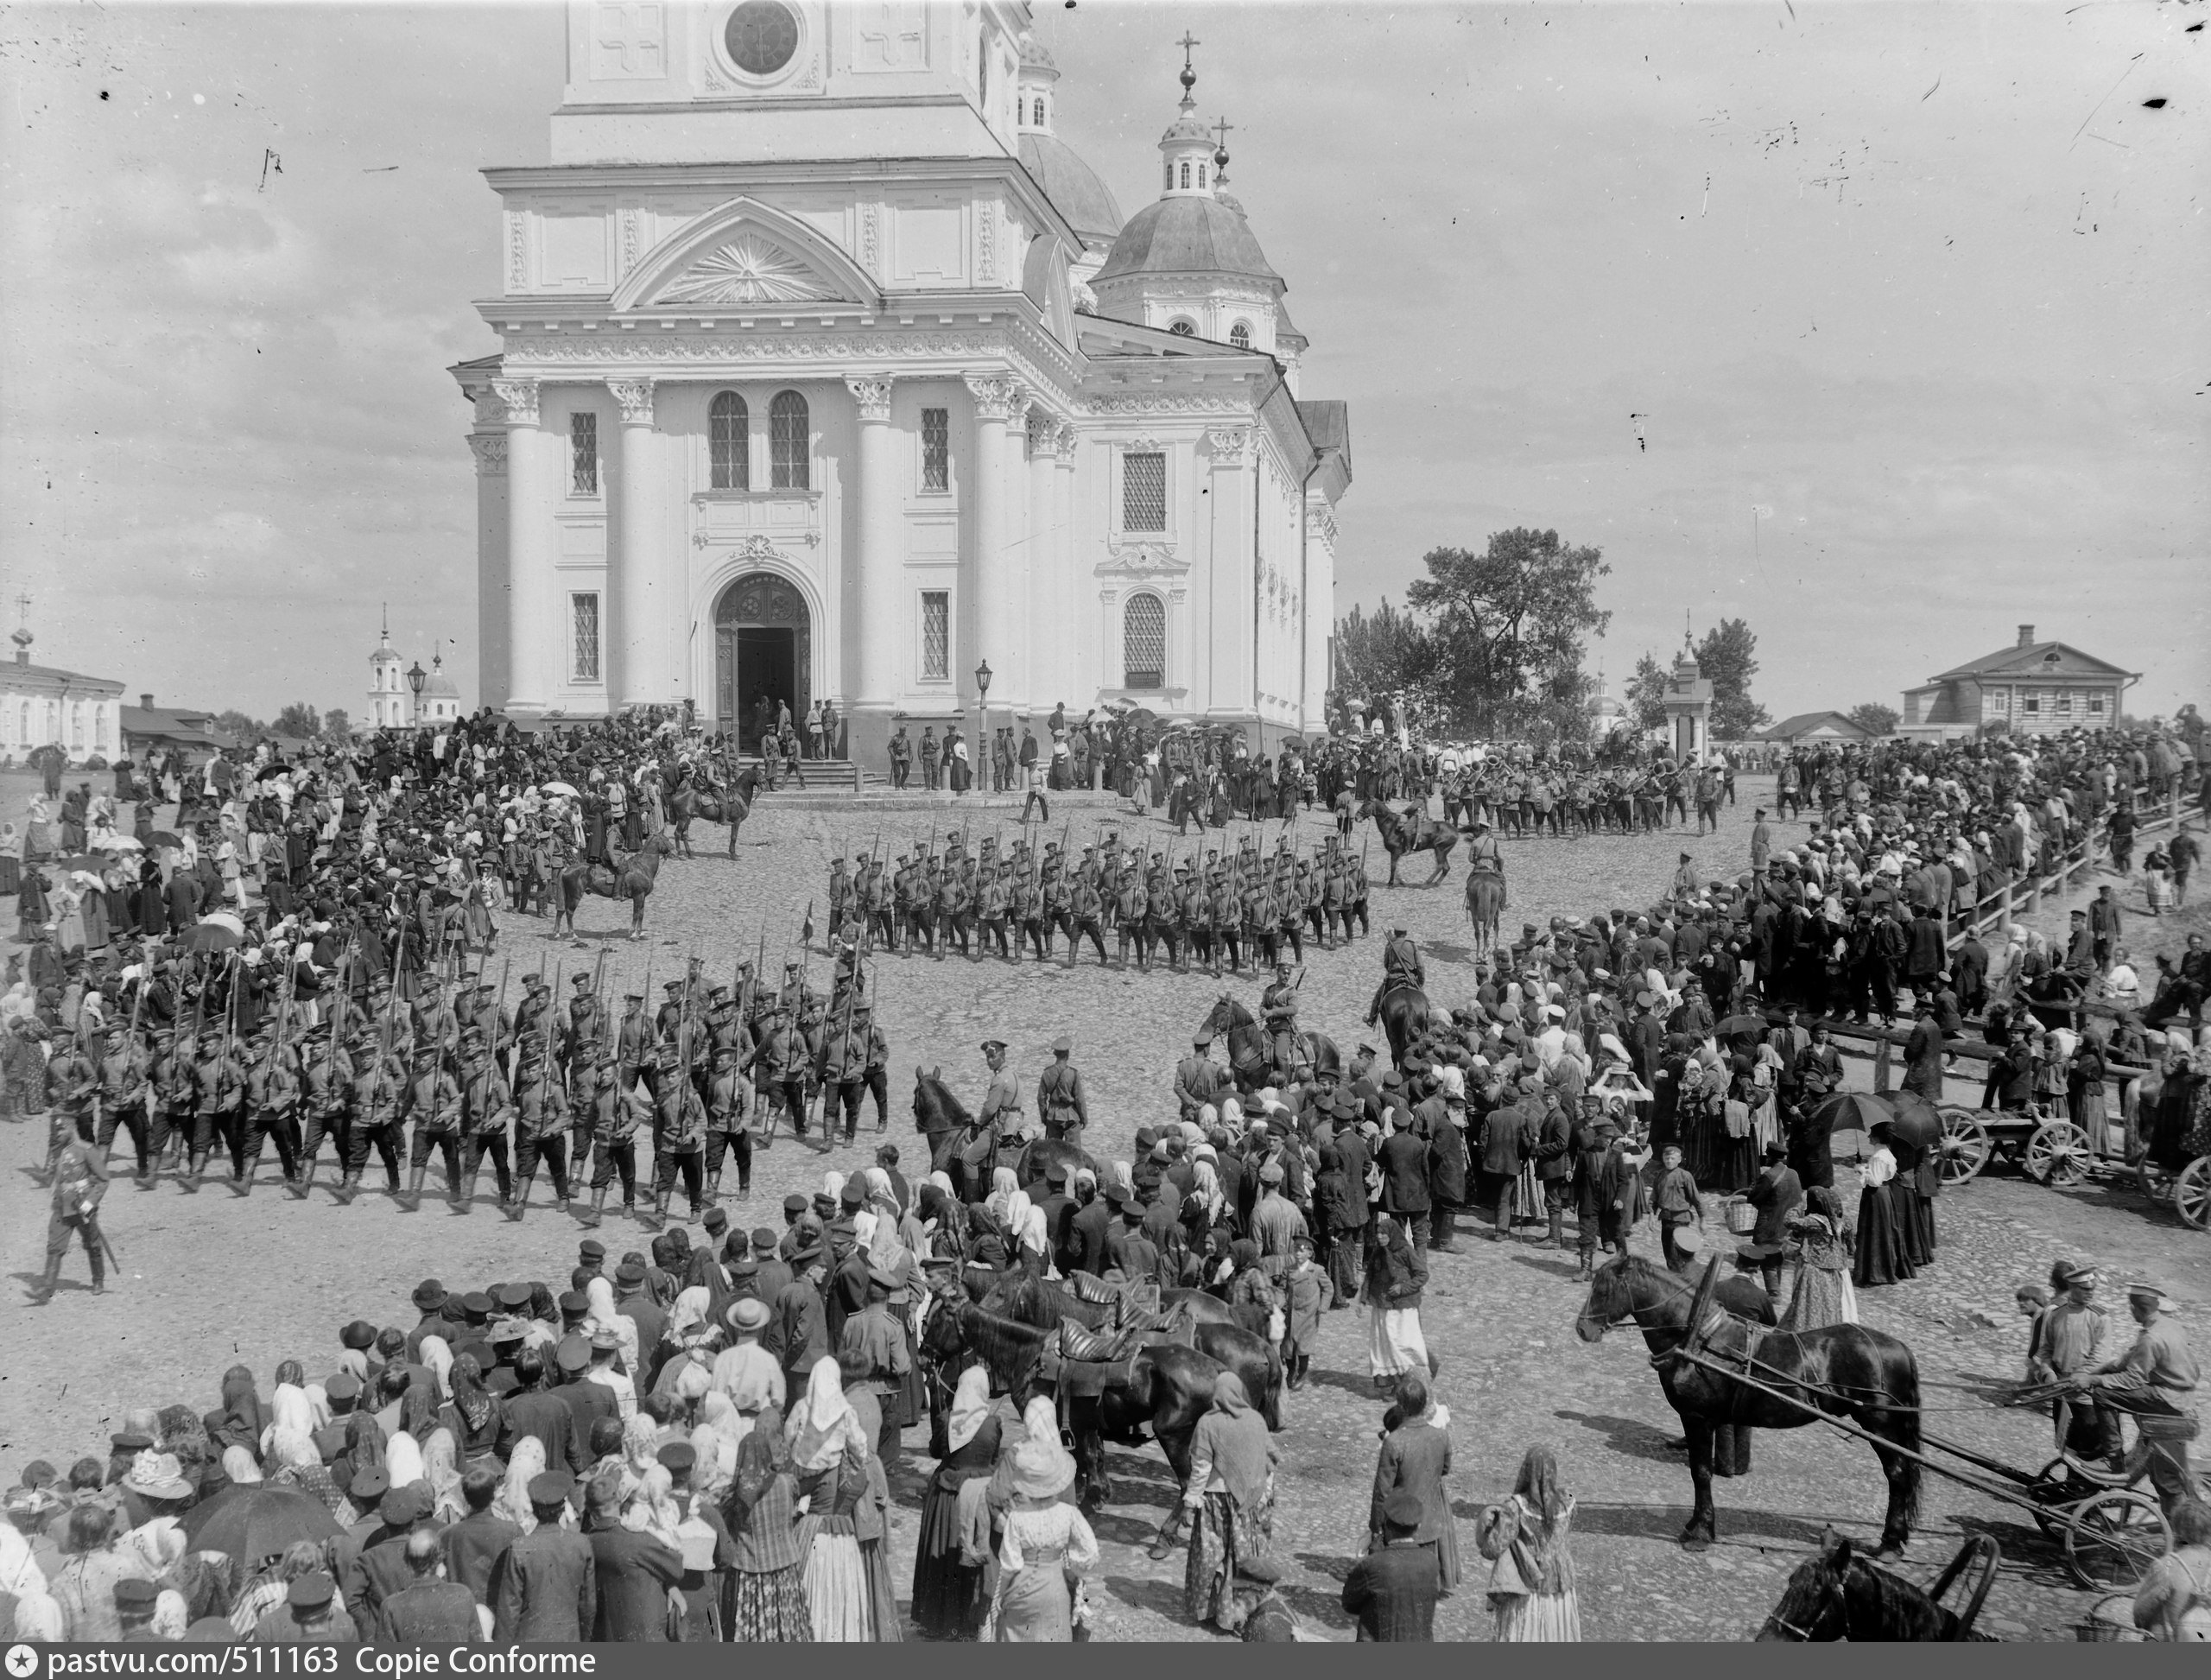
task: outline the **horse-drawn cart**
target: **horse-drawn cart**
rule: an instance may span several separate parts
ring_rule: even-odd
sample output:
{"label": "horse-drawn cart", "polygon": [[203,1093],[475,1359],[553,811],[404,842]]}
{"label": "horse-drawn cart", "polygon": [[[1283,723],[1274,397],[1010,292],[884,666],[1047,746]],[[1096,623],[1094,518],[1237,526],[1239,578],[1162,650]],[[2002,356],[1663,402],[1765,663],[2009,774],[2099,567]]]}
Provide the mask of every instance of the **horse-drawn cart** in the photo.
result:
{"label": "horse-drawn cart", "polygon": [[2198,1231],[2211,1229],[2211,1153],[2197,1152],[2176,1173],[2159,1166],[2145,1154],[2130,1161],[2117,1154],[2098,1154],[2084,1129],[2064,1116],[2034,1106],[2023,1112],[1986,1111],[1947,1103],[1938,1106],[1943,1125],[1941,1161],[1943,1182],[1952,1186],[1971,1181],[2000,1156],[2039,1183],[2068,1188],[2099,1173],[2132,1181],[2152,1203],[2169,1204],[2183,1223]]}

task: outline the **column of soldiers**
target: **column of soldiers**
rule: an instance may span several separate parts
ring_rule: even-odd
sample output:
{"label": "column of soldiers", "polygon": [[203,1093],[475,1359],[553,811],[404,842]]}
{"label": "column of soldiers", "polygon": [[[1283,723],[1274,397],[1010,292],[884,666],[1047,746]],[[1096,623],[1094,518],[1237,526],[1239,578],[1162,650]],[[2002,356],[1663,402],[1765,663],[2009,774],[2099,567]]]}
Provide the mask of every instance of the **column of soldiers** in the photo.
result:
{"label": "column of soldiers", "polygon": [[[434,1163],[453,1211],[466,1213],[488,1159],[504,1213],[523,1220],[542,1170],[557,1206],[597,1226],[618,1176],[623,1212],[638,1213],[642,1144],[650,1150],[643,1189],[653,1217],[664,1221],[679,1184],[694,1216],[720,1195],[725,1167],[734,1160],[738,1200],[750,1199],[753,1150],[768,1148],[780,1119],[804,1140],[813,1099],[821,1098],[822,1148],[831,1146],[840,1113],[845,1143],[854,1142],[864,1100],[873,1095],[877,1133],[887,1131],[887,1042],[874,1023],[857,953],[848,952],[824,998],[791,962],[780,992],[756,986],[750,964],[739,964],[735,987],[708,983],[694,964],[650,1012],[643,992],[629,993],[618,1021],[605,1005],[597,974],[575,973],[566,1005],[541,973],[522,976],[520,1002],[504,1006],[504,988],[466,970],[404,998],[381,979],[351,986],[343,973],[316,998],[279,998],[250,1031],[236,1031],[217,969],[193,986],[182,968],[131,986],[117,1017],[58,1050],[47,1069],[55,1138],[86,1132],[103,1162],[125,1137],[141,1189],[166,1175],[196,1194],[213,1165],[238,1196],[250,1195],[272,1146],[286,1187],[301,1199],[311,1195],[326,1139],[339,1204],[351,1204],[376,1163],[386,1189],[407,1212],[418,1211]],[[161,999],[156,1025],[141,993]]]}
{"label": "column of soldiers", "polygon": [[1288,951],[1302,962],[1308,937],[1325,950],[1368,932],[1368,884],[1364,857],[1332,834],[1309,857],[1296,856],[1285,833],[1270,855],[1256,835],[1245,835],[1231,854],[1214,848],[1178,861],[1170,851],[1145,852],[1110,832],[1075,853],[1064,836],[1032,851],[1027,830],[1003,853],[991,835],[971,851],[960,830],[886,860],[877,848],[833,860],[827,886],[831,929],[841,952],[881,950],[943,959],[953,950],[970,960],[1056,961],[1063,938],[1066,965],[1074,967],[1086,945],[1100,964],[1148,970],[1157,961],[1177,973],[1203,966],[1213,974],[1270,967]]}

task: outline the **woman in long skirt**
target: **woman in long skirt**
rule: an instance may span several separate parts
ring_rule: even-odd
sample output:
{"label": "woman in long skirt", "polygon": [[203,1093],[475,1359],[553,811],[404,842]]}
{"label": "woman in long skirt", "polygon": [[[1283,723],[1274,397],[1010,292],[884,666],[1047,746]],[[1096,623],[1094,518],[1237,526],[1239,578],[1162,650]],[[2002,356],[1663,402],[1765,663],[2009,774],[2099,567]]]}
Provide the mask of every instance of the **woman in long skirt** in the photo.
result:
{"label": "woman in long skirt", "polygon": [[1575,1501],[1560,1478],[1550,1449],[1537,1444],[1526,1453],[1511,1499],[1484,1510],[1478,1531],[1479,1550],[1494,1562],[1488,1593],[1495,1616],[1494,1638],[1498,1642],[1578,1642],[1581,1638],[1575,1575],[1568,1540]]}
{"label": "woman in long skirt", "polygon": [[999,1584],[991,1617],[997,1642],[1069,1642],[1074,1637],[1074,1594],[1068,1578],[1094,1567],[1099,1556],[1096,1538],[1078,1506],[1061,1499],[1075,1480],[1075,1466],[1071,1456],[1051,1435],[1038,1433],[1022,1442],[1011,1454],[1011,1503],[998,1547]]}
{"label": "woman in long skirt", "polygon": [[804,1563],[804,1582],[816,1642],[871,1642],[876,1639],[872,1588],[860,1548],[853,1512],[868,1493],[867,1461],[871,1449],[864,1427],[842,1389],[838,1360],[824,1355],[810,1372],[806,1395],[795,1408],[786,1432],[792,1437],[791,1458],[799,1493],[808,1499],[808,1514],[799,1522],[798,1537]]}
{"label": "woman in long skirt", "polygon": [[990,1404],[988,1368],[978,1364],[961,1374],[948,1417],[948,1450],[932,1475],[922,1505],[916,1539],[910,1613],[923,1637],[941,1639],[972,1636],[979,1618],[976,1613],[983,1570],[963,1563],[960,1490],[969,1481],[990,1476],[997,1460],[1002,1430]]}
{"label": "woman in long skirt", "polygon": [[1376,1245],[1369,1258],[1365,1281],[1366,1297],[1370,1310],[1370,1369],[1378,1392],[1393,1392],[1397,1379],[1407,1370],[1429,1372],[1431,1367],[1420,1316],[1420,1305],[1427,1273],[1398,1219],[1378,1214]]}
{"label": "woman in long skirt", "polygon": [[762,1409],[752,1430],[739,1444],[730,1501],[736,1559],[726,1579],[724,1623],[732,1641],[753,1643],[811,1642],[814,1635],[803,1581],[805,1553],[799,1544],[796,1495],[780,1412],[771,1404]]}
{"label": "woman in long skirt", "polygon": [[1784,1330],[1801,1331],[1831,1324],[1859,1322],[1851,1271],[1853,1233],[1844,1221],[1839,1200],[1831,1188],[1819,1187],[1809,1191],[1809,1211],[1788,1220],[1788,1232],[1798,1245],[1797,1270],[1793,1296],[1780,1324]]}
{"label": "woman in long skirt", "polygon": [[1862,1184],[1856,1231],[1856,1252],[1853,1277],[1857,1288],[1877,1287],[1910,1279],[1916,1273],[1904,1250],[1897,1219],[1894,1188],[1897,1169],[1896,1158],[1888,1145],[1889,1125],[1880,1121],[1871,1129],[1875,1148],[1860,1170]]}
{"label": "woman in long skirt", "polygon": [[1186,1515],[1190,1524],[1184,1583],[1184,1613],[1195,1623],[1210,1623],[1226,1633],[1240,1631],[1246,1607],[1238,1600],[1237,1580],[1240,1571],[1248,1578],[1271,1578],[1270,1554],[1274,1496],[1273,1469],[1281,1454],[1263,1418],[1251,1408],[1239,1377],[1225,1371],[1215,1379],[1212,1407],[1198,1422],[1190,1446],[1190,1469],[1182,1510],[1169,1524]]}

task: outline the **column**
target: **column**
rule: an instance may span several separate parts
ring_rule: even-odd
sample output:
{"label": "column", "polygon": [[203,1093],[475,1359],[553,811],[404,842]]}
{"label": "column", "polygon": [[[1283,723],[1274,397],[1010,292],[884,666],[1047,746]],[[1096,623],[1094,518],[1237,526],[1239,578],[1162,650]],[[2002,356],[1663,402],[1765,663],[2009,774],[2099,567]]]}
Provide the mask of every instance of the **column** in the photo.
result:
{"label": "column", "polygon": [[1202,706],[1212,713],[1245,715],[1256,711],[1256,643],[1258,600],[1247,457],[1251,433],[1240,428],[1208,428],[1206,436],[1209,455],[1211,537],[1208,585],[1211,613],[1210,677]]}
{"label": "column", "polygon": [[1040,408],[1032,408],[1025,431],[1028,472],[1026,567],[1027,602],[1023,619],[1025,652],[1020,694],[1028,708],[1049,710],[1052,701],[1073,691],[1067,663],[1071,651],[1059,633],[1058,612],[1070,585],[1061,555],[1061,524],[1057,491],[1056,437],[1061,421]]}
{"label": "column", "polygon": [[614,507],[602,643],[609,668],[602,671],[609,712],[646,704],[668,704],[679,698],[679,673],[668,668],[668,620],[672,607],[681,618],[680,601],[673,601],[659,553],[654,460],[655,382],[649,378],[607,380],[607,390],[618,406],[620,443],[612,487]]}
{"label": "column", "polygon": [[1027,460],[1029,416],[1035,405],[1031,392],[1017,386],[1008,412],[1005,452],[1001,460],[1004,574],[1002,610],[997,618],[996,643],[1004,649],[1003,684],[993,681],[994,704],[1009,711],[1029,707],[1030,675],[1034,664],[1029,605],[1034,587],[1033,576],[1040,557],[1035,533],[1040,518],[1030,505]]}
{"label": "column", "polygon": [[903,554],[897,434],[891,420],[893,376],[847,377],[859,422],[858,472],[858,549],[852,568],[858,628],[858,668],[848,688],[852,707],[888,710],[899,690],[900,670],[910,662],[899,657],[899,627],[904,618]]}
{"label": "column", "polygon": [[509,693],[511,686],[509,645],[507,434],[504,429],[504,407],[486,386],[470,390],[477,409],[477,428],[468,435],[478,472],[478,680],[480,694],[488,704]]}
{"label": "column", "polygon": [[554,689],[562,631],[557,618],[553,508],[557,496],[561,460],[561,440],[548,434],[540,423],[539,381],[526,378],[495,380],[493,388],[504,410],[509,463],[507,615],[510,682],[504,699],[505,710],[527,713],[541,713],[549,707]]}
{"label": "column", "polygon": [[974,665],[987,659],[995,671],[1012,659],[1007,611],[1011,591],[1006,555],[1004,479],[1006,463],[1008,419],[1019,392],[1017,381],[999,373],[969,373],[964,378],[973,401],[975,431],[972,491],[973,555],[962,619],[969,631],[953,650],[956,682],[965,693]]}
{"label": "column", "polygon": [[[1099,687],[1099,679],[1087,669],[1097,658],[1094,637],[1085,637],[1081,628],[1095,611],[1096,597],[1093,579],[1078,566],[1076,532],[1077,450],[1080,434],[1074,422],[1063,420],[1055,428],[1052,441],[1056,468],[1054,501],[1056,524],[1053,557],[1057,586],[1052,590],[1046,620],[1051,628],[1049,663],[1044,668],[1056,681],[1045,686],[1064,690],[1067,700]],[[1033,697],[1055,703],[1064,696],[1057,691]]]}

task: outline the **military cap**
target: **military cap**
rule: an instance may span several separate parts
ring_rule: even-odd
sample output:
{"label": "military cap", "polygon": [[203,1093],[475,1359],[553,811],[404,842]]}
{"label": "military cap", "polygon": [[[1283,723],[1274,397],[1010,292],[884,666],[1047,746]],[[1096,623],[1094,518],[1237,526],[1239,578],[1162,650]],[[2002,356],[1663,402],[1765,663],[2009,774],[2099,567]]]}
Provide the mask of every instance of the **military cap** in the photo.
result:
{"label": "military cap", "polygon": [[463,1306],[468,1323],[479,1326],[488,1322],[494,1307],[494,1303],[490,1296],[480,1291],[468,1293],[463,1299]]}
{"label": "military cap", "polygon": [[804,1193],[793,1192],[787,1195],[782,1202],[783,1211],[788,1217],[804,1214],[811,1205],[811,1198]]}
{"label": "military cap", "polygon": [[286,1601],[294,1612],[322,1610],[330,1605],[335,1594],[335,1586],[332,1577],[326,1572],[317,1570],[299,1576],[291,1582],[286,1592]]}
{"label": "military cap", "polygon": [[117,1581],[112,1588],[114,1607],[120,1614],[150,1616],[162,1589],[157,1582],[152,1580],[134,1578]]}
{"label": "military cap", "polygon": [[687,1473],[694,1468],[697,1455],[695,1449],[687,1442],[675,1441],[661,1447],[656,1455],[658,1463],[675,1475]]}
{"label": "military cap", "polygon": [[580,1244],[579,1253],[585,1265],[595,1265],[604,1261],[606,1252],[604,1243],[596,1239],[586,1239]]}
{"label": "military cap", "polygon": [[497,1292],[497,1303],[511,1311],[527,1309],[532,1297],[531,1285],[522,1282],[510,1282],[502,1285]]}
{"label": "military cap", "polygon": [[618,1284],[627,1287],[641,1286],[646,1280],[646,1267],[635,1261],[626,1261],[618,1266],[613,1280]]}
{"label": "military cap", "polygon": [[1055,1054],[1067,1054],[1072,1052],[1073,1042],[1071,1036],[1062,1034],[1053,1042],[1051,1048]]}
{"label": "military cap", "polygon": [[390,1487],[389,1474],[383,1466],[369,1465],[358,1469],[346,1490],[348,1496],[358,1504],[366,1506],[377,1505]]}
{"label": "military cap", "polygon": [[562,1338],[555,1351],[555,1366],[561,1372],[572,1373],[586,1369],[590,1363],[591,1342],[581,1335],[572,1334]]}
{"label": "military cap", "polygon": [[361,1382],[349,1372],[340,1371],[326,1379],[324,1385],[326,1398],[333,1402],[348,1402],[357,1398],[362,1388]]}
{"label": "military cap", "polygon": [[532,1478],[528,1485],[527,1493],[533,1506],[548,1506],[566,1502],[575,1487],[575,1478],[566,1471],[549,1471]]}

